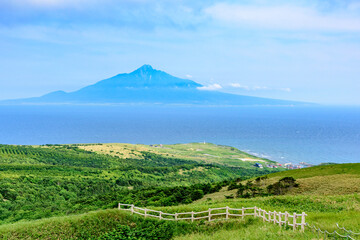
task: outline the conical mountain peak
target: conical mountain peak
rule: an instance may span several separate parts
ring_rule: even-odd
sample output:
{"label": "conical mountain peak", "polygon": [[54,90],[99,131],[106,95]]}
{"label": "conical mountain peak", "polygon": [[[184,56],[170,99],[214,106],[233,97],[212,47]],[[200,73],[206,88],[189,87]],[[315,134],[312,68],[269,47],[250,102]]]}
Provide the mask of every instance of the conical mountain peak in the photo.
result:
{"label": "conical mountain peak", "polygon": [[154,69],[151,65],[146,64],[144,65],[132,72],[133,73],[139,73],[144,74],[151,73],[155,71],[158,71]]}
{"label": "conical mountain peak", "polygon": [[88,86],[73,92],[66,93],[61,91],[51,93],[38,98],[23,99],[11,101],[14,103],[104,103],[137,103],[190,104],[219,105],[296,105],[301,104],[296,102],[237,95],[213,91],[206,91],[198,89],[202,85],[191,80],[178,78],[163,71],[154,69],[151,65],[146,64],[130,73],[123,73]]}
{"label": "conical mountain peak", "polygon": [[132,88],[130,89],[151,88],[173,88],[194,89],[203,85],[187,79],[183,79],[175,77],[165,72],[158,70],[154,69],[151,65],[145,64],[131,73],[127,73],[119,74],[113,77],[99,82],[91,86],[85,87],[87,89],[92,88],[101,89],[105,92],[109,89]]}
{"label": "conical mountain peak", "polygon": [[138,69],[145,71],[149,71],[154,70],[152,66],[148,64],[145,64]]}

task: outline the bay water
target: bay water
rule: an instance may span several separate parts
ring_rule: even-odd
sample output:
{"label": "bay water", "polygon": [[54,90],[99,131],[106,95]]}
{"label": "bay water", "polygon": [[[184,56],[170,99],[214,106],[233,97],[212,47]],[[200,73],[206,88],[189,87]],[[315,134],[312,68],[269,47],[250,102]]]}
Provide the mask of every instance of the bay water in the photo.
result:
{"label": "bay water", "polygon": [[114,143],[169,144],[195,142],[207,142],[232,146],[253,154],[283,163],[288,162],[294,163],[305,162],[316,164],[327,162],[345,163],[350,162],[360,162],[360,107],[337,107],[323,106],[301,107],[205,107],[183,106],[0,106],[0,144],[24,144],[28,145],[51,144],[80,143]]}

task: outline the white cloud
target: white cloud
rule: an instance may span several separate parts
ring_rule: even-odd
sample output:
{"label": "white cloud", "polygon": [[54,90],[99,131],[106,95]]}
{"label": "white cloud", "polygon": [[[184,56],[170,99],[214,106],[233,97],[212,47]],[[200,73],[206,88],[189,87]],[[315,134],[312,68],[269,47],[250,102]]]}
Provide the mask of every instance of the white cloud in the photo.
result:
{"label": "white cloud", "polygon": [[251,89],[256,90],[272,90],[268,87],[264,86],[255,86]]}
{"label": "white cloud", "polygon": [[186,78],[192,78],[193,76],[188,74],[184,76],[186,76]]}
{"label": "white cloud", "polygon": [[199,87],[196,89],[209,91],[213,91],[217,90],[222,89],[222,86],[218,84],[214,83],[216,84],[212,84],[205,86]]}
{"label": "white cloud", "polygon": [[248,90],[251,89],[247,86],[242,85],[238,83],[230,83],[230,86],[234,88],[239,88]]}
{"label": "white cloud", "polygon": [[279,90],[287,92],[291,92],[292,91],[291,88],[282,88]]}
{"label": "white cloud", "polygon": [[276,91],[280,91],[291,92],[291,88],[273,88],[265,86],[249,86],[243,85],[239,83],[230,83],[229,86],[233,88],[243,89],[249,91],[257,91],[261,90]]}
{"label": "white cloud", "polygon": [[[94,4],[102,2],[98,0],[10,0],[5,0],[5,3],[8,2],[12,5],[14,5],[20,7],[24,7],[29,6],[37,8],[60,8],[69,7],[82,8],[85,6]],[[103,3],[108,2],[108,0],[103,0]]]}
{"label": "white cloud", "polygon": [[335,31],[360,31],[360,17],[350,17],[342,15],[331,14],[323,14],[312,8],[308,7],[293,6],[289,5],[279,6],[264,6],[260,7],[256,6],[246,6],[235,4],[219,3],[205,9],[205,13],[217,20],[224,22],[241,26],[254,27],[258,27],[272,29],[299,30],[312,30]]}

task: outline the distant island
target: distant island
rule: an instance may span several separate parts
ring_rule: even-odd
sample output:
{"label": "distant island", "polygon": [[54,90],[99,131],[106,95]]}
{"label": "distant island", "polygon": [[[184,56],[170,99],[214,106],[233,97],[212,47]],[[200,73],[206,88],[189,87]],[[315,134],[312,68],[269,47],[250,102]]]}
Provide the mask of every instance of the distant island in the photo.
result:
{"label": "distant island", "polygon": [[202,85],[191,80],[178,78],[159,70],[154,69],[149,65],[144,65],[131,73],[123,73],[96,83],[85,87],[73,92],[55,91],[40,97],[0,101],[0,104],[171,104],[179,105],[183,104],[198,105],[222,105],[226,106],[249,105],[269,105],[276,106],[307,105],[310,103],[273,99],[232,94],[216,91],[207,91],[201,89]]}

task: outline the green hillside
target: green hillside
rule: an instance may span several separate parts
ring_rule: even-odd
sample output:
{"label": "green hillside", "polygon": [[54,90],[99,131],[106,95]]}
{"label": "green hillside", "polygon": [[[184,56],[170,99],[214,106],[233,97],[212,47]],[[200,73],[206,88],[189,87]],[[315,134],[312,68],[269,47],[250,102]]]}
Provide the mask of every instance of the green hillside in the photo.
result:
{"label": "green hillside", "polygon": [[[0,145],[0,224],[27,219],[36,219],[53,216],[85,212],[98,209],[115,207],[118,201],[133,203],[143,206],[147,204],[158,206],[165,206],[191,202],[206,194],[220,190],[227,180],[241,177],[246,178],[276,171],[272,169],[258,169],[239,160],[239,164],[227,164],[230,153],[236,156],[247,155],[234,148],[210,144],[206,144],[201,154],[213,155],[217,151],[217,161],[211,161],[211,157],[205,161],[196,156],[185,158],[181,157],[186,150],[182,149],[181,154],[165,153],[172,145],[165,148],[126,144],[79,144],[75,145],[18,146],[8,145]],[[222,155],[225,160],[221,163]]]}
{"label": "green hillside", "polygon": [[[336,227],[336,223],[356,232],[360,232],[360,164],[343,164],[319,166],[303,169],[269,173],[275,170],[269,168],[259,169],[253,167],[253,161],[268,160],[257,158],[230,147],[208,144],[192,143],[194,144],[160,145],[154,146],[123,144],[94,144],[31,146],[18,146],[0,145],[0,221],[0,236],[4,239],[176,239],[316,239],[318,235],[308,229],[303,233],[262,221],[258,218],[249,217],[229,221],[199,222],[169,222],[146,218],[115,209],[118,202],[133,204],[169,213],[199,211],[226,206],[236,208],[256,206],[269,211],[307,213],[307,222],[317,226],[324,230],[342,232]],[[275,187],[281,187],[281,192],[274,191]]]}
{"label": "green hillside", "polygon": [[0,235],[4,239],[91,239],[193,239],[213,239],[218,238],[222,239],[226,236],[230,239],[277,239],[281,237],[285,239],[304,239],[304,236],[310,239],[315,235],[311,232],[300,233],[284,229],[280,231],[279,226],[267,223],[263,223],[257,219],[249,218],[242,220],[230,220],[226,222],[197,222],[193,223],[184,221],[176,222],[160,221],[156,219],[144,218],[140,216],[114,209],[112,210],[104,210],[68,217],[57,217],[33,221],[0,226]]}
{"label": "green hillside", "polygon": [[[317,239],[317,234],[306,228],[305,232],[294,231],[290,228],[281,228],[276,224],[264,222],[258,218],[249,217],[225,221],[206,222],[202,221],[193,223],[184,221],[178,222],[161,221],[137,215],[132,215],[128,212],[113,209],[90,212],[85,214],[51,218],[5,225],[0,226],[0,234],[5,239],[139,239],[137,238],[120,238],[120,235],[128,234],[132,236],[142,234],[146,234],[145,239],[228,239]],[[209,208],[228,206],[235,207],[243,207],[257,206],[269,210],[296,212],[305,211],[308,215],[306,221],[329,231],[337,230],[341,235],[345,233],[338,230],[335,223],[355,231],[360,230],[360,197],[357,193],[353,195],[336,196],[331,197],[327,196],[318,197],[292,196],[270,197],[251,199],[235,199],[223,201],[210,201],[170,207],[149,207],[171,213],[207,210]],[[161,233],[163,238],[154,238],[158,237]]]}
{"label": "green hillside", "polygon": [[[253,187],[257,188],[258,192],[267,193],[267,187],[277,182],[281,179],[287,177],[293,177],[299,186],[287,190],[285,194],[288,195],[314,195],[318,196],[325,195],[343,195],[356,193],[360,193],[360,163],[353,163],[349,164],[337,164],[320,166],[316,166],[308,168],[284,171],[261,176],[260,182],[256,180],[257,177],[250,180]],[[229,191],[228,187],[224,187],[218,192],[206,195],[198,201],[205,201],[210,198],[221,201],[226,199],[227,196],[232,196],[236,197],[238,190],[237,186]],[[241,182],[244,186],[250,181],[246,180],[244,181],[237,181],[238,186]]]}
{"label": "green hillside", "polygon": [[[298,212],[304,211],[308,214],[307,221],[309,224],[313,224],[324,230],[332,231],[337,230],[340,234],[345,234],[336,227],[336,223],[358,233],[360,232],[360,163],[354,164],[342,164],[318,166],[307,168],[269,174],[262,177],[244,181],[237,181],[238,187],[241,182],[244,186],[249,182],[253,188],[261,188],[267,191],[267,186],[275,184],[280,180],[286,177],[293,177],[300,186],[291,188],[282,195],[262,196],[258,196],[245,198],[241,197],[236,197],[238,189],[228,190],[229,186],[224,187],[221,191],[207,195],[191,204],[186,206],[186,208],[203,208],[220,206],[243,207],[257,206],[266,209],[279,211]],[[234,236],[242,235],[242,230],[223,230],[211,236],[205,233],[195,233],[176,239],[242,239]],[[319,236],[304,235],[299,239],[312,239],[315,237],[323,238],[323,235]],[[249,239],[259,239],[255,233],[255,237],[249,237]],[[353,239],[358,239],[359,235],[352,235]],[[225,198],[231,195],[235,197],[232,199]],[[180,207],[173,207],[174,211],[181,211],[175,208]],[[277,238],[271,235],[270,239]],[[287,239],[296,238],[292,236]],[[279,237],[283,234],[279,232]],[[307,233],[310,234],[310,228]]]}
{"label": "green hillside", "polygon": [[360,163],[350,163],[348,164],[338,164],[322,165],[316,166],[309,168],[298,169],[294,170],[290,170],[285,172],[269,174],[268,176],[272,178],[273,177],[282,177],[291,176],[298,179],[303,178],[307,178],[319,176],[324,176],[339,175],[348,174],[358,176],[360,177]]}
{"label": "green hillside", "polygon": [[360,163],[355,163],[353,164],[339,164],[333,165],[317,166],[310,168],[302,169],[294,171],[283,172],[280,174],[272,174],[268,175],[270,181],[276,181],[284,177],[288,177],[290,176],[295,178],[299,184],[299,187],[291,190],[288,194],[304,194],[311,195],[315,194],[320,195],[348,194],[355,193],[360,193]]}
{"label": "green hillside", "polygon": [[78,148],[102,154],[106,154],[118,157],[122,159],[131,158],[143,159],[142,154],[141,153],[145,151],[170,158],[184,159],[196,161],[200,163],[219,164],[234,167],[243,167],[252,168],[254,162],[258,162],[266,164],[269,163],[276,163],[270,160],[254,156],[239,150],[233,147],[208,143],[192,143],[180,144],[164,145],[160,144],[152,145],[132,144],[111,143],[104,144],[87,144],[77,145]]}

